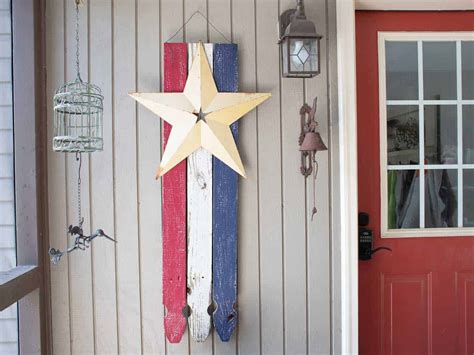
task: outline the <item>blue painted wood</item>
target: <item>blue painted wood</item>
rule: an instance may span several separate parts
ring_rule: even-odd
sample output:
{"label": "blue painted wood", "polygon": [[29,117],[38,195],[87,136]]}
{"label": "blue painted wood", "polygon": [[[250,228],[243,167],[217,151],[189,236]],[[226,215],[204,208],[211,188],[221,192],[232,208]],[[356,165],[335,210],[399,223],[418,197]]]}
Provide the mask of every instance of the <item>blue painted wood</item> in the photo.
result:
{"label": "blue painted wood", "polygon": [[[238,174],[214,156],[213,161],[213,298],[216,308],[213,314],[214,326],[222,341],[228,341],[231,337],[237,323],[237,233],[238,181]],[[214,44],[213,71],[215,82],[219,92],[236,92],[238,88],[238,46],[234,44]],[[236,121],[231,127],[236,143],[238,139],[238,124]]]}

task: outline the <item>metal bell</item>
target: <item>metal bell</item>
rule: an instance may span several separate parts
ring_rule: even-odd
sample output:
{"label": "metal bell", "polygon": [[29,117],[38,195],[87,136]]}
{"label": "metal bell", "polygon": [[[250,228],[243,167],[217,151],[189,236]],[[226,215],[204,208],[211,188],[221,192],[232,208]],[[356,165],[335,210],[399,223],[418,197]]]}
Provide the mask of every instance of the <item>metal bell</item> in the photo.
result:
{"label": "metal bell", "polygon": [[320,135],[320,133],[311,131],[306,133],[305,134],[305,135],[302,143],[299,150],[305,152],[318,151],[322,151],[327,150],[327,148],[322,139]]}

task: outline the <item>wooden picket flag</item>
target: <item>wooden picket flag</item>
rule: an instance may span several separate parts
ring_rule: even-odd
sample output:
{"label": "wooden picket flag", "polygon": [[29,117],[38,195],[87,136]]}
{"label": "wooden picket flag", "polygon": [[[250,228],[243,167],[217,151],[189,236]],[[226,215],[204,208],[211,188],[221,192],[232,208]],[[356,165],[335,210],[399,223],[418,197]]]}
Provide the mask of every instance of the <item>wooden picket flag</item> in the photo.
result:
{"label": "wooden picket flag", "polygon": [[[192,339],[198,342],[204,342],[208,336],[211,328],[211,319],[207,309],[211,305],[212,269],[212,188],[213,183],[212,168],[212,155],[205,148],[200,148],[188,157],[187,183],[188,191],[187,215],[188,219],[188,248],[187,281],[188,289],[187,302],[190,309],[190,314],[188,320],[189,328]],[[189,70],[199,49],[198,43],[190,43],[188,47]],[[207,58],[212,71],[213,44],[205,44],[204,46]]]}
{"label": "wooden picket flag", "polygon": [[[214,326],[222,341],[229,341],[237,323],[237,311],[236,307],[237,297],[237,217],[238,197],[238,174],[214,156],[213,161],[213,285],[213,300],[216,308],[213,314]],[[213,71],[214,79],[219,92],[238,92],[238,46],[234,44],[214,44]],[[238,141],[238,123],[234,122],[231,126],[234,139]]]}
{"label": "wooden picket flag", "polygon": [[[172,343],[179,343],[186,328],[187,321],[182,312],[186,305],[186,185],[186,161],[182,161],[167,173],[162,179],[162,224],[163,258],[163,303],[166,309],[166,314],[164,322],[166,338]],[[186,43],[164,43],[164,92],[183,92],[187,78],[188,66],[188,52]],[[165,148],[172,127],[163,121],[163,147]]]}

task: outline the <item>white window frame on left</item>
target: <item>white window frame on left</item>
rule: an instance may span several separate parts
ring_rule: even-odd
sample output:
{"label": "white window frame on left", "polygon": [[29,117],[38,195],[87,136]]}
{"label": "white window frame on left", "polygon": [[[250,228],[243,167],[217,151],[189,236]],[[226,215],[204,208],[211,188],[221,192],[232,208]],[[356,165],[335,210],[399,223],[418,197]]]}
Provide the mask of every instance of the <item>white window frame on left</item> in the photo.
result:
{"label": "white window frame on left", "polygon": [[23,354],[51,354],[51,338],[49,290],[49,260],[47,252],[48,225],[47,202],[47,180],[46,157],[47,131],[45,103],[45,40],[44,36],[45,12],[45,0],[24,0],[18,1],[0,0],[0,5],[11,7],[12,31],[12,65],[14,154],[15,220],[17,266],[7,271],[0,272],[0,312],[18,301],[18,320],[19,352]]}

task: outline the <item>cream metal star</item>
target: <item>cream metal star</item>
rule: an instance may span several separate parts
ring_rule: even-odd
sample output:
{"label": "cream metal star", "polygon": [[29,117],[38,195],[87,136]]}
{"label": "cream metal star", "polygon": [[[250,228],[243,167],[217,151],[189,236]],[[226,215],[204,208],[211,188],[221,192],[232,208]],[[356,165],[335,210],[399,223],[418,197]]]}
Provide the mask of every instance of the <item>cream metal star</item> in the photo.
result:
{"label": "cream metal star", "polygon": [[163,175],[199,148],[203,147],[239,174],[245,177],[245,171],[231,131],[230,125],[270,97],[270,93],[222,93],[218,92],[202,43],[200,41],[198,51],[193,61],[183,93],[136,93],[130,94],[133,98],[169,123],[172,128],[157,174],[157,178]]}

